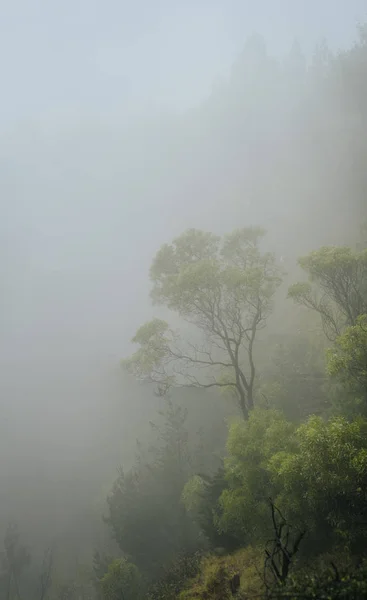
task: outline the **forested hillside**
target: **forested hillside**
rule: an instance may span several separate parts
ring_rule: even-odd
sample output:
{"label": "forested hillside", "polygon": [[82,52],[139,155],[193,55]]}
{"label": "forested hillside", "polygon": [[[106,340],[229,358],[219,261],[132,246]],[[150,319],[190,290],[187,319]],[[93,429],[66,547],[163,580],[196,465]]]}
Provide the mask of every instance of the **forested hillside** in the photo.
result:
{"label": "forested hillside", "polygon": [[[22,464],[36,464],[8,444],[4,425],[3,443],[23,475],[41,482],[33,498],[22,494],[11,472],[2,493],[4,538],[0,579],[0,599],[177,600],[242,598],[367,598],[367,249],[367,33],[361,28],[352,47],[334,54],[321,44],[310,59],[296,43],[284,60],[273,59],[260,38],[248,39],[227,80],[220,83],[202,105],[179,116],[163,117],[128,133],[136,146],[123,146],[127,129],[97,132],[93,145],[84,139],[77,173],[58,170],[59,156],[71,154],[77,135],[49,153],[48,140],[39,142],[45,157],[46,187],[70,176],[72,194],[86,193],[85,181],[94,198],[109,195],[109,182],[119,176],[121,187],[106,200],[115,227],[124,235],[117,208],[123,194],[129,199],[128,219],[138,219],[141,238],[102,248],[97,270],[109,265],[93,306],[80,300],[81,327],[75,335],[64,311],[59,313],[65,332],[65,373],[58,379],[46,369],[38,393],[59,396],[61,434],[48,429],[47,403],[40,437],[50,439],[50,456],[39,458],[39,474]],[[2,396],[7,394],[12,376],[21,395],[32,385],[30,335],[19,364],[5,361]],[[72,408],[66,416],[64,381],[81,376],[76,368],[81,330],[93,352],[82,368],[94,372],[87,386],[74,386]],[[62,275],[49,272],[48,300],[61,301]],[[112,333],[111,359],[102,365],[96,347]],[[41,354],[46,366],[53,333],[47,329]],[[93,203],[81,211],[90,217],[98,232],[99,214]],[[55,440],[71,439],[59,466],[55,467],[59,449]],[[73,291],[89,286],[88,276],[81,285],[75,264]],[[118,318],[119,308],[130,337],[122,338]],[[103,151],[111,157],[102,170],[95,170]],[[41,313],[43,291],[35,287],[35,304]],[[82,415],[82,429],[73,431],[73,414]],[[37,442],[29,438],[29,453],[37,459]],[[108,310],[101,316],[101,296],[108,296]],[[26,232],[20,262],[28,260]],[[38,249],[44,265],[56,259],[43,254],[42,245]],[[109,285],[111,273],[118,274],[118,286]],[[18,287],[19,312],[25,301]],[[42,499],[47,477],[53,482]],[[7,282],[20,286],[6,271]]]}

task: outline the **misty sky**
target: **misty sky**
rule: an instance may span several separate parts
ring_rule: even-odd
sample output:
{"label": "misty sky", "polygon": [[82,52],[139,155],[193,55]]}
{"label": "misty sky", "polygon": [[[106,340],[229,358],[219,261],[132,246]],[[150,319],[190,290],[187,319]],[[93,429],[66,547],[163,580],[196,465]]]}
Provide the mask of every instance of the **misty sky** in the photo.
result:
{"label": "misty sky", "polygon": [[296,36],[307,54],[324,35],[332,48],[346,45],[354,38],[357,20],[366,20],[367,9],[364,0],[255,0],[134,0],[6,0],[0,0],[0,54],[2,81],[1,121],[3,125],[29,118],[41,118],[68,113],[85,117],[89,114],[108,115],[110,110],[120,112],[165,107],[181,108],[194,103],[206,94],[216,77],[227,71],[247,36],[255,32],[263,34],[272,53],[286,53]]}

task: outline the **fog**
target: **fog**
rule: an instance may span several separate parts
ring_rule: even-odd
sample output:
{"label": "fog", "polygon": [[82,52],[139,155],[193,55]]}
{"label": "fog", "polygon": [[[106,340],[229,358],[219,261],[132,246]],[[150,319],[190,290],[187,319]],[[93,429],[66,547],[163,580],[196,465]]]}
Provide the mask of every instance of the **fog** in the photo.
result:
{"label": "fog", "polygon": [[[124,379],[119,369],[120,360],[131,351],[130,341],[137,327],[154,314],[149,299],[149,266],[158,247],[191,226],[222,234],[238,226],[260,225],[268,229],[267,245],[293,269],[298,255],[324,243],[348,243],[363,211],[367,181],[363,164],[356,164],[356,153],[367,151],[361,123],[353,112],[344,118],[345,106],[329,104],[331,96],[317,80],[305,84],[301,72],[313,63],[316,46],[325,40],[332,53],[350,48],[357,38],[356,25],[367,20],[366,4],[361,0],[325,2],[213,0],[170,2],[73,1],[50,2],[20,0],[2,4],[0,31],[2,94],[0,121],[1,275],[1,449],[0,522],[16,519],[31,540],[60,539],[75,523],[106,495],[120,463],[131,464],[136,436],[144,436],[158,401]],[[277,60],[285,66],[281,74],[271,63]],[[240,71],[247,72],[241,84]]]}

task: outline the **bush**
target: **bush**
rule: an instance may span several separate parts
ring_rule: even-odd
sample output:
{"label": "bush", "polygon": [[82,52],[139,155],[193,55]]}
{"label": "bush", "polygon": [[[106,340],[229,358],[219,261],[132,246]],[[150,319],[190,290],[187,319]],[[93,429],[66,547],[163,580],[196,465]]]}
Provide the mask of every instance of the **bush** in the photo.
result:
{"label": "bush", "polygon": [[286,586],[281,589],[276,588],[266,597],[270,600],[275,599],[304,600],[330,600],[334,599],[343,600],[364,600],[367,596],[367,562],[345,568],[340,573],[334,565],[322,570],[321,573],[313,573],[308,571],[304,571],[296,575],[288,581]]}
{"label": "bush", "polygon": [[225,600],[233,595],[233,593],[238,592],[240,596],[255,595],[264,591],[264,586],[261,575],[263,568],[264,554],[263,549],[248,547],[239,551],[234,554],[223,557],[209,556],[202,560],[200,572],[197,577],[188,583],[186,587],[179,596],[180,600]]}
{"label": "bush", "polygon": [[151,586],[148,593],[149,600],[175,600],[188,581],[196,576],[200,568],[201,557],[199,552],[192,555],[186,555],[179,557],[170,564],[166,569],[162,577],[160,577],[159,581]]}

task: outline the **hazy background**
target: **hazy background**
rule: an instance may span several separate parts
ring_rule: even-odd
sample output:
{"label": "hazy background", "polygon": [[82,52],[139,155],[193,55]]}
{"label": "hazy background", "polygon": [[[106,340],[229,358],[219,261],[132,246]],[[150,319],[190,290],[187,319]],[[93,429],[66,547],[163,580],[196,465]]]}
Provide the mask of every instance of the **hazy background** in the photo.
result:
{"label": "hazy background", "polygon": [[[257,120],[239,123],[234,99],[247,99],[247,93],[237,92],[239,59],[247,38],[256,32],[264,38],[269,56],[281,58],[290,52],[296,38],[310,63],[316,45],[324,37],[332,50],[349,47],[356,37],[356,24],[367,20],[364,0],[278,1],[215,0],[61,1],[14,0],[0,3],[0,63],[1,81],[0,144],[1,251],[0,458],[0,521],[13,517],[35,529],[42,523],[51,531],[73,523],[87,500],[103,492],[102,470],[107,486],[119,462],[130,461],[134,439],[148,418],[149,408],[139,400],[139,391],[125,388],[116,372],[119,359],[129,351],[129,340],[139,323],[150,316],[147,272],[156,248],[190,225],[223,232],[237,225],[262,224],[271,229],[268,242],[293,265],[298,252],[323,240],[332,242],[347,229],[345,222],[358,219],[349,207],[350,181],[333,178],[346,158],[347,136],[339,146],[331,138],[332,158],[304,126],[305,106],[315,125],[330,112],[293,81],[291,87],[269,80],[264,69],[264,90],[255,97]],[[334,202],[338,205],[332,229],[325,218]],[[294,162],[295,146],[301,158]]]}
{"label": "hazy background", "polygon": [[188,0],[184,2],[165,0],[127,2],[123,0],[69,0],[48,2],[44,0],[15,0],[11,2],[1,2],[0,38],[2,83],[2,121],[4,125],[30,119],[50,119],[53,125],[70,113],[76,119],[106,119],[115,124],[117,115],[126,120],[126,113],[165,108],[175,110],[194,105],[205,97],[217,76],[226,74],[247,36],[255,32],[264,36],[271,52],[277,55],[287,52],[296,37],[306,53],[310,53],[321,38],[326,38],[333,49],[349,44],[353,40],[357,20],[365,17],[366,6],[364,0],[311,0],[305,3],[300,0],[261,0],[254,2],[247,0]]}

